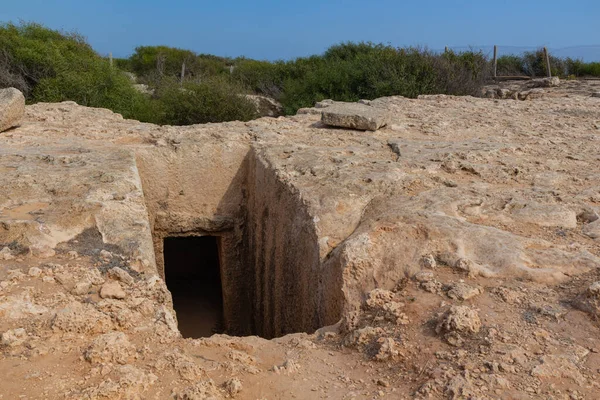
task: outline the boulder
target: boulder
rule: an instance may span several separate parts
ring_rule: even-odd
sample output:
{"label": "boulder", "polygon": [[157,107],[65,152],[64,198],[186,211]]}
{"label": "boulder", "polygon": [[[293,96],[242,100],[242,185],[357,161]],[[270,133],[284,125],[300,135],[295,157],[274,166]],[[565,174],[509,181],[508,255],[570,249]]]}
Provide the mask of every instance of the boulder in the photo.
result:
{"label": "boulder", "polygon": [[255,95],[245,95],[245,98],[250,101],[254,104],[257,112],[261,117],[278,117],[284,115],[283,107],[280,103],[273,99],[265,96]]}
{"label": "boulder", "polygon": [[22,93],[18,90],[14,88],[9,88],[5,89],[0,89],[0,133],[6,130],[19,125],[24,114],[25,110],[25,99]]}
{"label": "boulder", "polygon": [[548,78],[535,79],[531,80],[528,84],[529,87],[533,88],[552,87],[556,87],[560,86],[560,78],[558,77],[546,77]]}
{"label": "boulder", "polygon": [[332,126],[362,130],[366,130],[375,131],[387,124],[387,120],[385,114],[380,110],[374,107],[368,105],[356,103],[343,103],[335,103],[323,109],[321,119],[324,124]]}

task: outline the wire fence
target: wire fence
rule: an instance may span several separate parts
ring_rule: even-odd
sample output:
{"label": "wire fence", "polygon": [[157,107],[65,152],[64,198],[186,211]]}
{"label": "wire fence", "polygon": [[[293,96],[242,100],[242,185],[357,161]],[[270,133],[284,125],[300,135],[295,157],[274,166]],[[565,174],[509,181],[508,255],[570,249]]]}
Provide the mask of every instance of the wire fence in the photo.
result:
{"label": "wire fence", "polygon": [[[600,45],[584,45],[579,46],[573,46],[557,48],[548,47],[548,50],[551,55],[561,58],[566,58],[579,59],[585,62],[600,62]],[[538,46],[508,46],[498,45],[498,57],[505,55],[521,55],[526,52],[533,52],[545,46],[542,45]],[[481,50],[486,55],[490,58],[492,58],[494,49],[494,45],[484,46],[448,46],[448,49],[455,51]]]}

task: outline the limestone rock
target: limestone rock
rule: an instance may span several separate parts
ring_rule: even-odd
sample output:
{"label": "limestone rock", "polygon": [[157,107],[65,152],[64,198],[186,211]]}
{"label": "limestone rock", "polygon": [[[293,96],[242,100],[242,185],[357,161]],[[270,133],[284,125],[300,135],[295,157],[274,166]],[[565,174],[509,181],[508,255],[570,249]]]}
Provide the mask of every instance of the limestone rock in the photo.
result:
{"label": "limestone rock", "polygon": [[477,311],[466,306],[452,306],[440,319],[436,328],[436,332],[443,335],[446,340],[450,344],[457,346],[461,345],[463,341],[462,335],[469,335],[478,333],[480,330],[482,325]]}
{"label": "limestone rock", "polygon": [[0,344],[11,347],[17,346],[23,344],[27,339],[27,332],[22,328],[15,328],[17,329],[12,329],[5,332],[0,335]]}
{"label": "limestone rock", "polygon": [[76,333],[100,333],[109,331],[112,327],[112,322],[109,316],[97,310],[90,304],[84,304],[77,301],[70,303],[64,308],[58,311],[52,322],[51,327],[56,331]]}
{"label": "limestone rock", "polygon": [[316,103],[315,104],[314,108],[320,109],[321,108],[326,108],[330,106],[335,103],[333,100],[329,99],[325,99]]}
{"label": "limestone rock", "polygon": [[374,356],[373,359],[377,361],[384,361],[394,359],[400,356],[401,354],[399,350],[399,345],[393,338],[386,337],[380,338],[377,342],[379,348],[377,352]]}
{"label": "limestone rock", "polygon": [[42,274],[42,270],[40,268],[36,267],[31,267],[28,271],[28,275],[31,277],[38,277]]}
{"label": "limestone rock", "polygon": [[181,352],[175,350],[167,352],[161,356],[156,365],[158,369],[163,369],[167,368],[174,369],[182,379],[193,382],[198,380],[207,373],[200,367],[191,357]]}
{"label": "limestone rock", "polygon": [[472,286],[462,282],[452,283],[454,284],[449,285],[447,295],[449,297],[452,299],[462,300],[462,301],[470,299],[482,293],[482,289],[477,286]]}
{"label": "limestone rock", "polygon": [[3,247],[0,251],[0,260],[6,260],[6,261],[15,259],[15,257],[9,247]]}
{"label": "limestone rock", "polygon": [[524,204],[516,204],[512,211],[513,218],[517,220],[542,226],[549,227],[560,227],[572,229],[577,227],[577,213],[574,211],[562,205],[546,204],[541,204],[533,202],[531,202]]}
{"label": "limestone rock", "polygon": [[174,390],[173,395],[174,400],[216,400],[222,397],[219,390],[212,379],[207,380],[198,382],[192,386],[186,388],[182,390]]}
{"label": "limestone rock", "polygon": [[278,366],[273,366],[272,371],[278,374],[279,374],[283,373],[288,375],[296,373],[300,371],[300,367],[295,361],[291,359],[287,359],[282,365]]}
{"label": "limestone rock", "polygon": [[140,400],[148,398],[142,394],[159,379],[157,376],[134,366],[129,364],[120,366],[115,370],[116,381],[110,378],[103,380],[100,384],[84,389],[82,393],[70,398],[77,399],[123,399]]}
{"label": "limestone rock", "polygon": [[600,314],[600,281],[598,281],[593,283],[575,299],[574,304],[576,307],[588,313],[596,319]]}
{"label": "limestone rock", "polygon": [[556,87],[560,86],[560,78],[558,77],[545,77],[547,78],[535,79],[534,79],[530,82],[529,82],[528,86],[532,88],[543,88]]}
{"label": "limestone rock", "polygon": [[563,378],[571,379],[576,382],[582,383],[585,379],[577,366],[570,357],[559,355],[546,355],[541,357],[540,361],[541,363],[533,368],[531,372],[531,376],[542,378],[540,379]]}
{"label": "limestone rock", "polygon": [[100,297],[106,299],[124,299],[126,296],[126,294],[119,283],[120,282],[113,281],[104,284],[101,288],[100,293]]}
{"label": "limestone rock", "polygon": [[354,103],[334,103],[323,110],[321,119],[324,124],[332,126],[362,130],[366,130],[375,131],[387,124],[387,120],[385,114],[380,110],[376,108],[362,104]]}
{"label": "limestone rock", "polygon": [[308,108],[302,108],[298,109],[296,114],[299,115],[321,115],[321,110],[316,108],[310,107]]}
{"label": "limestone rock", "polygon": [[128,272],[123,269],[119,267],[114,267],[108,271],[108,276],[114,279],[122,282],[128,285],[130,285],[134,283],[134,279],[133,278]]}
{"label": "limestone rock", "polygon": [[112,332],[97,336],[84,354],[84,358],[92,364],[107,363],[111,363],[126,364],[135,354],[136,350],[135,346],[131,344],[127,336],[122,332]]}
{"label": "limestone rock", "polygon": [[593,239],[599,239],[600,237],[600,219],[599,219],[585,225],[584,226],[582,230],[583,234]]}
{"label": "limestone rock", "polygon": [[0,89],[0,133],[8,129],[19,125],[24,114],[25,110],[25,99],[22,93],[18,90],[14,88],[9,88],[5,89]]}
{"label": "limestone rock", "polygon": [[241,381],[237,378],[231,378],[223,383],[223,388],[227,393],[230,397],[233,397],[242,391],[242,385]]}
{"label": "limestone rock", "polygon": [[76,283],[71,292],[76,295],[84,295],[88,293],[92,286],[92,283],[88,280],[83,280],[77,283]]}
{"label": "limestone rock", "polygon": [[258,95],[245,95],[244,97],[248,100],[253,103],[259,116],[264,117],[278,117],[284,115],[283,107],[280,103],[273,99],[269,97]]}

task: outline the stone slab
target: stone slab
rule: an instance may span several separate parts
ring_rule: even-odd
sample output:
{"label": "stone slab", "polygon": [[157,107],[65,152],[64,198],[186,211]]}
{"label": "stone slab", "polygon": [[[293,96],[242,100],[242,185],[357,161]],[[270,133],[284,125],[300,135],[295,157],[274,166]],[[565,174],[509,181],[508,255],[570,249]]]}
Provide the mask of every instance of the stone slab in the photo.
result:
{"label": "stone slab", "polygon": [[331,126],[355,129],[360,130],[366,130],[375,131],[387,124],[387,120],[385,115],[382,111],[368,105],[356,103],[336,103],[329,106],[323,110],[321,119],[324,124]]}

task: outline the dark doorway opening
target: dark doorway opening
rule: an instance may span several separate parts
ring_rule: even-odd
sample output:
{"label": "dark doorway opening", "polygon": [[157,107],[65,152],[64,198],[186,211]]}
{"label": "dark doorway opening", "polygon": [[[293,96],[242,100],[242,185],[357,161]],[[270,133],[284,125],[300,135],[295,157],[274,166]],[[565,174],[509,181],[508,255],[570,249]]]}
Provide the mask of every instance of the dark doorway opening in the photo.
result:
{"label": "dark doorway opening", "polygon": [[165,237],[164,242],[164,264],[166,283],[172,295],[180,332],[184,338],[196,338],[210,336],[215,333],[223,333],[223,303],[220,271],[219,250],[218,238],[214,236]]}

